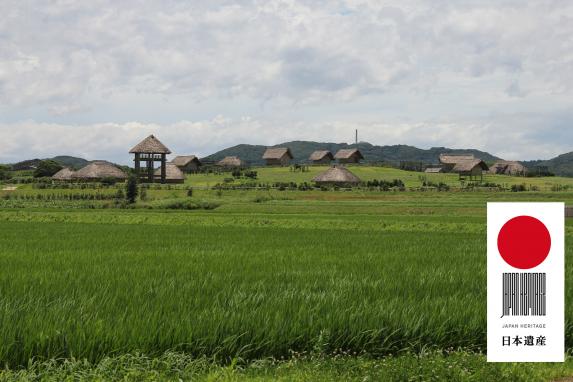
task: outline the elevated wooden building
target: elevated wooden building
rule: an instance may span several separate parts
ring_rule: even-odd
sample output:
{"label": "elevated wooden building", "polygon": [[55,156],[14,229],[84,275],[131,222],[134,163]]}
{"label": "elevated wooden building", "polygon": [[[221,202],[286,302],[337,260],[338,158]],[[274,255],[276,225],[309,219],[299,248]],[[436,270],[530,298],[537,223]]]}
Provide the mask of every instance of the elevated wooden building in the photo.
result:
{"label": "elevated wooden building", "polygon": [[333,155],[330,151],[326,150],[318,150],[316,151],[315,151],[310,155],[309,160],[314,164],[329,164],[334,160],[334,156]]}
{"label": "elevated wooden building", "polygon": [[[158,180],[162,183],[166,183],[167,170],[166,165],[167,161],[166,156],[172,152],[153,135],[150,135],[130,150],[129,152],[135,155],[134,161],[135,163],[135,172],[141,182],[145,182],[152,183]],[[160,162],[159,174],[155,174],[155,162]],[[143,161],[144,168],[143,170],[141,165]]]}
{"label": "elevated wooden building", "polygon": [[470,182],[477,181],[483,181],[483,172],[489,170],[487,164],[483,161],[479,159],[475,159],[471,160],[466,160],[456,163],[451,172],[459,173],[459,180],[469,180]]}
{"label": "elevated wooden building", "polygon": [[339,163],[358,163],[365,158],[363,156],[361,153],[357,148],[352,148],[354,149],[341,149],[335,154],[334,158],[338,160]]}
{"label": "elevated wooden building", "polygon": [[281,147],[279,148],[267,148],[262,158],[263,158],[268,166],[287,166],[292,159],[294,158],[289,148]]}
{"label": "elevated wooden building", "polygon": [[179,168],[179,169],[185,173],[192,173],[197,172],[200,168],[202,164],[198,157],[194,155],[187,155],[185,156],[177,156],[170,162],[175,165]]}
{"label": "elevated wooden building", "polygon": [[444,172],[451,172],[456,164],[465,161],[470,161],[476,159],[473,154],[439,154],[439,161]]}

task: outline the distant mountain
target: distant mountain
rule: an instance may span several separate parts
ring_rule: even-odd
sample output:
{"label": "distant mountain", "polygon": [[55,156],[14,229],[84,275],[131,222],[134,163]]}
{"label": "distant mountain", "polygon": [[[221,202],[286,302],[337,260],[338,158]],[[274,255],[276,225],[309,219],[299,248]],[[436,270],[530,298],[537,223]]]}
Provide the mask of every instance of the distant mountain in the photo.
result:
{"label": "distant mountain", "polygon": [[17,163],[15,163],[10,166],[12,170],[16,171],[25,170],[31,170],[35,169],[41,160],[42,159],[33,159],[29,160],[25,160]]}
{"label": "distant mountain", "polygon": [[[474,149],[454,149],[442,147],[434,147],[426,150],[407,145],[397,145],[383,146],[373,145],[367,142],[361,142],[357,144],[337,143],[327,143],[307,141],[291,141],[272,146],[241,144],[227,148],[205,157],[201,160],[208,161],[218,161],[227,156],[237,156],[253,165],[263,165],[262,156],[267,147],[289,147],[295,158],[295,162],[306,163],[312,152],[318,150],[328,150],[334,153],[340,149],[344,149],[358,147],[365,158],[365,162],[384,162],[394,164],[402,162],[422,162],[426,164],[439,164],[439,155],[443,153],[456,154],[471,154],[491,164],[500,158],[486,152]],[[559,176],[573,177],[573,152],[569,152],[548,160],[521,161],[531,172],[540,169],[546,169]],[[70,156],[56,156],[48,159],[52,159],[64,166],[78,169],[90,163],[86,159]],[[36,168],[41,159],[30,159],[10,165],[15,170],[28,170]]]}
{"label": "distant mountain", "polygon": [[62,166],[76,168],[78,169],[83,167],[87,165],[89,162],[88,160],[82,158],[70,156],[56,156],[52,158],[49,158],[61,164]]}
{"label": "distant mountain", "polygon": [[555,174],[560,176],[564,176],[573,177],[573,152],[569,152],[548,160],[541,160],[527,161],[521,162],[531,170],[537,168],[541,168],[545,167],[551,172]]}
{"label": "distant mountain", "polygon": [[[65,167],[71,167],[77,169],[83,167],[90,162],[82,158],[75,157],[69,156],[57,156],[52,158],[47,158],[55,161]],[[16,171],[21,170],[32,170],[36,168],[38,164],[42,159],[31,159],[12,164],[11,166],[12,170]]]}
{"label": "distant mountain", "polygon": [[[426,150],[406,145],[378,146],[365,142],[359,142],[358,144],[336,143],[323,143],[308,141],[293,141],[279,144],[271,147],[289,147],[294,157],[296,162],[307,162],[309,157],[314,150],[328,150],[334,153],[340,149],[354,148],[356,147],[360,150],[364,157],[366,162],[391,162],[396,163],[409,161],[414,162],[435,163],[439,163],[439,155],[443,153],[458,154],[466,153],[473,154],[487,162],[491,162],[500,159],[488,153],[473,149],[453,149],[441,147],[436,147]],[[240,144],[220,151],[201,159],[208,161],[216,161],[220,160],[226,156],[237,156],[253,165],[263,164],[262,156],[267,146],[257,145]]]}

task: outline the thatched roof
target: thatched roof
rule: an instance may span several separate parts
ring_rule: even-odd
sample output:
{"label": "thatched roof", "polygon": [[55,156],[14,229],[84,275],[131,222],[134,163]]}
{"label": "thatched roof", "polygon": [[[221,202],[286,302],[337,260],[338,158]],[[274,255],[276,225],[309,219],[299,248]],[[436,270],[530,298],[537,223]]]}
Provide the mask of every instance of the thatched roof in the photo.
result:
{"label": "thatched roof", "polygon": [[444,154],[440,154],[439,159],[440,163],[447,164],[455,164],[459,162],[464,161],[472,160],[476,159],[473,154],[464,154],[458,155]]}
{"label": "thatched roof", "polygon": [[293,156],[289,148],[285,148],[281,147],[282,148],[267,148],[262,158],[265,159],[278,159],[282,158],[285,154],[289,156],[291,160],[292,158],[293,160]]}
{"label": "thatched roof", "polygon": [[172,152],[168,148],[159,141],[154,135],[150,135],[130,150],[129,153],[146,153],[151,154],[149,153],[160,154],[169,154]]}
{"label": "thatched roof", "polygon": [[527,168],[519,162],[515,161],[499,161],[490,167],[490,172],[494,174],[504,174],[508,175],[517,174],[523,174],[527,172]]}
{"label": "thatched roof", "polygon": [[52,179],[57,180],[71,180],[75,171],[67,167],[64,167],[52,176]]}
{"label": "thatched roof", "polygon": [[109,178],[126,179],[128,175],[123,171],[111,163],[104,161],[94,161],[89,164],[81,169],[75,172],[72,176],[73,179],[98,179]]}
{"label": "thatched roof", "polygon": [[334,158],[339,159],[348,159],[355,155],[357,155],[360,159],[364,159],[364,158],[359,150],[355,148],[351,149],[341,149],[335,154]]}
{"label": "thatched roof", "polygon": [[345,167],[337,166],[333,166],[324,172],[320,174],[313,178],[313,181],[317,183],[322,183],[345,184],[356,184],[362,182],[359,178],[347,169]]}
{"label": "thatched roof", "polygon": [[326,150],[317,150],[312,153],[309,159],[309,160],[314,161],[318,161],[323,159],[326,157],[327,157],[332,160],[333,159],[334,159],[333,155],[330,151]]}
{"label": "thatched roof", "polygon": [[[185,178],[185,174],[180,170],[178,166],[173,163],[166,163],[166,180],[184,180]],[[157,176],[161,176],[161,168],[159,168],[154,171],[154,175]]]}
{"label": "thatched roof", "polygon": [[194,161],[198,164],[202,163],[198,159],[195,155],[190,155],[186,156],[177,156],[170,162],[177,166],[182,167],[186,166],[190,163]]}
{"label": "thatched roof", "polygon": [[489,169],[486,163],[479,159],[474,159],[472,160],[465,160],[457,162],[453,168],[452,171],[457,172],[466,172],[470,171],[477,166],[478,166],[483,170],[487,171]]}
{"label": "thatched roof", "polygon": [[236,156],[228,156],[218,162],[217,161],[217,165],[224,167],[240,167],[244,165],[243,161],[238,157]]}

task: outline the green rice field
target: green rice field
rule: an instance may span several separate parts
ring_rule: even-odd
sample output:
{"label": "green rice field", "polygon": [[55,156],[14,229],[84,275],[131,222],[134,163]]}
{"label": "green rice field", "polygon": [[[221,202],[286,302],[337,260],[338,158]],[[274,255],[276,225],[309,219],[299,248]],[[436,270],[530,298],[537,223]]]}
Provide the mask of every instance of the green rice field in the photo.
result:
{"label": "green rice field", "polygon": [[[210,379],[361,380],[366,376],[376,380],[418,380],[548,380],[573,374],[573,361],[560,365],[493,365],[485,363],[486,323],[485,311],[486,255],[485,205],[489,201],[562,201],[573,205],[573,191],[550,191],[555,184],[573,184],[573,179],[492,177],[495,183],[539,185],[539,191],[519,192],[480,190],[425,191],[333,190],[216,190],[207,188],[223,180],[226,175],[200,174],[189,176],[185,185],[150,189],[146,200],[137,202],[135,208],[113,208],[108,200],[51,199],[45,195],[79,193],[112,193],[116,190],[38,189],[28,184],[0,192],[0,363],[4,368],[0,380],[39,380],[38,375],[59,380],[83,375],[86,380],[110,379],[145,380]],[[365,179],[402,179],[407,187],[419,187],[419,173],[382,168],[350,168]],[[258,181],[309,181],[317,169],[303,173],[261,168]],[[573,345],[573,307],[566,305],[566,344],[569,352]],[[567,274],[571,273],[573,222],[566,222]],[[168,208],[173,201],[192,200],[200,208],[188,209]],[[458,181],[448,174],[434,174],[452,185]],[[573,296],[573,282],[568,278],[566,288],[567,300]],[[186,195],[188,186],[196,187],[191,197]]]}

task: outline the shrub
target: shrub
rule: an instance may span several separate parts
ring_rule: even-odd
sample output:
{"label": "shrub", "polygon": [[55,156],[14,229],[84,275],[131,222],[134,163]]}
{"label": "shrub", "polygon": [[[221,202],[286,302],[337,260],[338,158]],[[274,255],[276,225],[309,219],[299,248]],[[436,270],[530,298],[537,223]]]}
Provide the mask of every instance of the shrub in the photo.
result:
{"label": "shrub", "polygon": [[12,175],[8,166],[4,165],[0,165],[0,180],[7,180],[12,178]]}
{"label": "shrub", "polygon": [[395,179],[391,181],[381,180],[379,180],[375,179],[371,181],[367,181],[364,185],[369,188],[378,188],[382,191],[388,191],[391,189],[396,188],[400,190],[405,190],[405,186],[402,180],[398,179]]}
{"label": "shrub", "polygon": [[133,174],[128,177],[128,179],[126,185],[126,194],[125,194],[127,202],[131,204],[135,203],[138,193],[137,181],[137,177]]}
{"label": "shrub", "polygon": [[511,191],[514,192],[521,192],[526,191],[526,187],[525,184],[518,184],[520,185],[515,184],[511,186]]}
{"label": "shrub", "polygon": [[156,205],[159,208],[169,209],[188,210],[198,210],[196,209],[212,210],[220,206],[220,204],[215,202],[201,201],[191,201],[187,199],[177,199],[173,200],[169,200],[161,202]]}
{"label": "shrub", "polygon": [[480,185],[483,187],[492,188],[503,189],[503,186],[497,183],[491,182],[486,182]]}
{"label": "shrub", "polygon": [[269,196],[265,196],[259,195],[260,196],[256,196],[253,200],[254,203],[260,203],[268,201],[273,200],[273,198]]}
{"label": "shrub", "polygon": [[39,162],[38,167],[34,171],[33,175],[35,178],[44,177],[50,177],[52,176],[63,168],[59,163],[53,160],[44,160]]}

